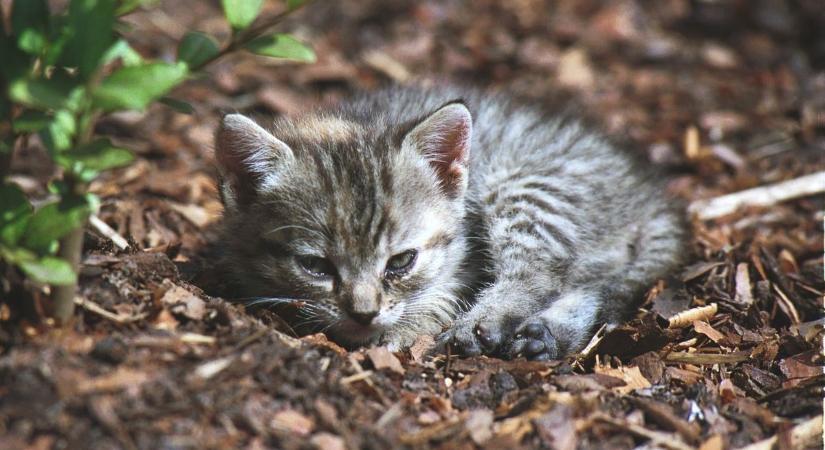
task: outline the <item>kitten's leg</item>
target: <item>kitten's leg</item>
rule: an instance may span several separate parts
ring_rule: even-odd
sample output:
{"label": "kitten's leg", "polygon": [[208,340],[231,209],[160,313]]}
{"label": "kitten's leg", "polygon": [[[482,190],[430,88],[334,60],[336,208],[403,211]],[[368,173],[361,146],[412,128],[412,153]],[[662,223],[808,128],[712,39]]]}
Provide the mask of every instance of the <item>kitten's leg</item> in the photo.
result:
{"label": "kitten's leg", "polygon": [[516,182],[498,196],[497,201],[487,206],[490,259],[495,282],[480,293],[472,309],[457,320],[445,337],[464,355],[475,355],[479,354],[502,355],[511,340],[516,327],[527,318],[543,309],[560,292],[571,262],[575,257],[575,251],[578,240],[578,227],[563,211],[569,204],[536,187],[521,186]]}
{"label": "kitten's leg", "polygon": [[656,216],[648,221],[629,246],[629,260],[624,264],[618,264],[611,273],[604,274],[602,280],[577,280],[585,286],[566,291],[544,310],[527,319],[518,328],[506,356],[513,358],[521,356],[536,360],[555,359],[581,350],[599,324],[617,325],[631,318],[643,293],[653,281],[666,275],[678,262],[684,252],[684,227],[677,216],[666,211],[660,211]]}

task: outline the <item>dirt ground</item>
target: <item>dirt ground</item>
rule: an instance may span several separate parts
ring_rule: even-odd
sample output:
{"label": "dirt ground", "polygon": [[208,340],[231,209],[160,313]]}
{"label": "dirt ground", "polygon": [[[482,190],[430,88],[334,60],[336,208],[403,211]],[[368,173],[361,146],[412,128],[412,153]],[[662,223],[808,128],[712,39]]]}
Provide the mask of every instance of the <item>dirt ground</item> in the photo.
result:
{"label": "dirt ground", "polygon": [[[705,220],[694,218],[691,262],[672,277],[651,286],[637,319],[594,341],[585,353],[562,361],[532,362],[427,355],[424,337],[408,352],[393,354],[382,348],[347,352],[319,335],[296,339],[271,312],[251,312],[223,300],[220,268],[214,267],[214,229],[222,211],[215,186],[211,136],[221,114],[235,110],[263,118],[289,114],[387,83],[454,81],[501,87],[540,101],[559,91],[573,96],[593,118],[671,175],[670,191],[688,203],[789,180],[825,170],[825,13],[820,0],[645,0],[316,1],[283,26],[316,48],[318,63],[307,65],[284,64],[249,55],[231,55],[173,93],[193,104],[196,112],[186,116],[158,104],[144,114],[124,113],[104,118],[97,129],[138,154],[137,162],[94,181],[92,189],[104,200],[99,217],[130,242],[123,251],[92,227],[87,230],[77,320],[67,329],[55,329],[40,317],[40,296],[14,295],[0,303],[0,449],[413,448],[737,448],[757,442],[763,448],[822,448],[823,374],[823,195],[808,196]],[[189,28],[227,36],[218,1],[180,0],[128,16],[130,40],[145,57],[174,59],[175,44]],[[45,183],[55,172],[35,143],[16,156],[16,181],[35,197],[45,194]],[[701,307],[680,323],[667,320],[682,311]]]}

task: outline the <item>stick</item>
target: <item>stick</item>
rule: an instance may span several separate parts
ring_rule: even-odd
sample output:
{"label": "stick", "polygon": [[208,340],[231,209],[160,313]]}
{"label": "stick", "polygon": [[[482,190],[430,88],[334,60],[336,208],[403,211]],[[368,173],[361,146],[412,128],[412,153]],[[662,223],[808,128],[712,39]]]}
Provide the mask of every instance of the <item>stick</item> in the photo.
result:
{"label": "stick", "polygon": [[673,362],[697,365],[732,364],[748,360],[749,355],[741,353],[699,353],[677,352],[671,352],[662,358],[667,362]]}
{"label": "stick", "polygon": [[741,207],[754,206],[771,206],[784,201],[796,198],[825,192],[825,171],[821,171],[809,175],[765,186],[758,187],[710,199],[693,201],[688,208],[689,213],[696,215],[700,220],[707,220],[717,218],[734,212]]}
{"label": "stick", "polygon": [[113,313],[103,308],[97,304],[87,299],[77,296],[74,299],[74,303],[89,311],[97,314],[116,323],[123,324],[137,321],[147,317],[148,313],[142,313],[132,316]]}
{"label": "stick", "polygon": [[99,232],[109,239],[121,250],[126,250],[129,245],[126,239],[118,233],[96,215],[91,215],[89,218],[89,223]]}

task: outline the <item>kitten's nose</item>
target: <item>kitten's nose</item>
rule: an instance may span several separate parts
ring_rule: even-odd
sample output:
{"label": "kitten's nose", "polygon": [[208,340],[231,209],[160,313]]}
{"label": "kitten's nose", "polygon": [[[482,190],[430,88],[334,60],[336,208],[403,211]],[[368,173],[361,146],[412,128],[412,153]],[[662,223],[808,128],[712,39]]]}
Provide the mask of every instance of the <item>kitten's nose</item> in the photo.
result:
{"label": "kitten's nose", "polygon": [[378,311],[357,312],[349,312],[349,316],[356,322],[360,324],[365,326],[370,325],[373,319],[378,315]]}

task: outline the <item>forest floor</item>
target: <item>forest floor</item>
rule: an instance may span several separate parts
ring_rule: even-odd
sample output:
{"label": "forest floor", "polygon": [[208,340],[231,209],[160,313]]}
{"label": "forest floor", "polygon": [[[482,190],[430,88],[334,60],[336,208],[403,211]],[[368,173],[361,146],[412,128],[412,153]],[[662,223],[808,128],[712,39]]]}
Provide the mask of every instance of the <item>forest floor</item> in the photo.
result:
{"label": "forest floor", "polygon": [[[757,442],[763,448],[822,448],[823,374],[823,195],[809,196],[702,220],[694,216],[690,264],[650,289],[636,319],[594,341],[584,354],[561,361],[533,362],[426,355],[427,339],[421,338],[412,350],[393,354],[382,348],[347,352],[319,335],[292,338],[270,313],[251,313],[218,297],[221,275],[209,255],[221,209],[214,181],[212,134],[222,113],[236,110],[262,118],[294,113],[380,84],[451,80],[505,88],[538,101],[559,90],[570,94],[611,133],[624,137],[632,147],[672,176],[671,193],[693,204],[693,216],[709,210],[700,201],[825,171],[825,12],[817,1],[563,0],[317,1],[283,26],[315,47],[319,62],[307,65],[280,64],[250,55],[233,55],[214,64],[206,77],[188,82],[173,95],[195,105],[189,116],[158,105],[143,113],[118,114],[102,119],[98,130],[138,153],[136,163],[95,180],[91,188],[104,200],[98,216],[130,242],[123,251],[91,226],[86,234],[78,312],[72,326],[57,330],[39,317],[40,303],[6,298],[0,306],[0,448],[68,449],[303,448],[336,449],[414,447],[461,448],[736,448]],[[187,28],[227,36],[217,2],[175,1],[126,17],[135,26],[128,36],[144,56],[169,59]],[[18,154],[15,180],[33,196],[45,194],[44,182],[56,172],[34,145]],[[668,320],[681,311],[702,307],[680,323]]]}

